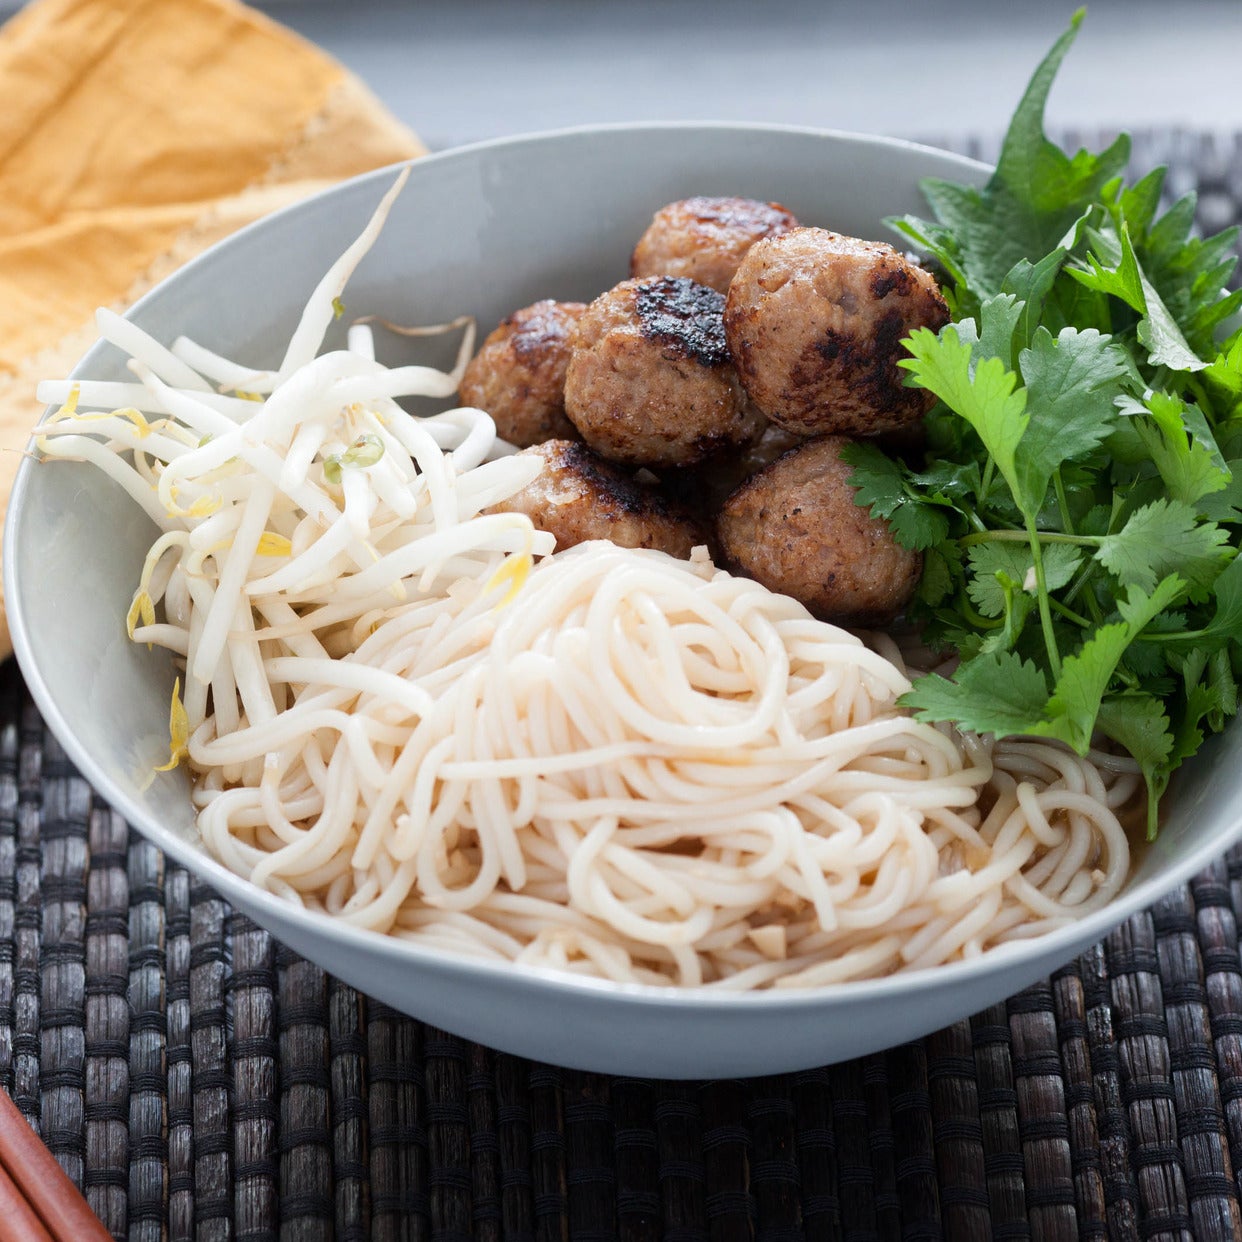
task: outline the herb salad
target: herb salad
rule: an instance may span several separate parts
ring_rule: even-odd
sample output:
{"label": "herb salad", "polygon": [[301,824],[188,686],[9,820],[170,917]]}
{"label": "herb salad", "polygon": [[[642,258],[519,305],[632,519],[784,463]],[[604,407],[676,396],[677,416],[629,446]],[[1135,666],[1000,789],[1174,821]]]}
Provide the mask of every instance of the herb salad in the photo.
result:
{"label": "herb salad", "polygon": [[901,701],[925,721],[947,721],[982,734],[1051,736],[1083,755],[1100,733],[1134,755],[1148,788],[1148,835],[1156,832],[1158,803],[1175,769],[1237,712],[1242,635],[1242,332],[1228,329],[1242,296],[1228,287],[1236,262],[1236,227],[1204,240],[1193,235],[1193,194],[1160,211],[1165,171],[1158,168],[1130,186],[1123,177],[1131,148],[1125,134],[1099,154],[1063,152],[1043,132],[1048,91],[1083,19],[1081,10],[1036,71],[1011,121],[994,173],[982,189],[933,179],[922,184],[933,220],[905,217],[887,222],[936,265],[954,320],[937,334],[921,328],[906,338],[908,382],[939,398],[926,420],[927,457],[895,462],[865,443],[846,449],[858,502],[888,521],[899,542],[924,554],[924,575],[908,614],[929,644],[961,656],[954,678],[923,675]]}

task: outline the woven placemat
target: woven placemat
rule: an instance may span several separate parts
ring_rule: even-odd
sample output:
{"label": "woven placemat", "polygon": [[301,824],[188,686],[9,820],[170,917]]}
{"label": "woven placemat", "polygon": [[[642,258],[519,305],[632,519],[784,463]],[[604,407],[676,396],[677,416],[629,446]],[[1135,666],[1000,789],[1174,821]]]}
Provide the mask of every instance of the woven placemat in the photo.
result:
{"label": "woven placemat", "polygon": [[[125,826],[65,760],[10,662],[0,668],[0,1087],[9,1092],[118,1239],[445,1239],[595,1240],[888,1239],[1230,1239],[1242,1236],[1236,1168],[1242,1156],[1242,851],[1234,851],[1050,979],[925,1039],[842,1065],[764,1079],[682,1083],[606,1077],[537,1064],[479,1047],[372,1002],[285,949]],[[1140,136],[1135,163],[1170,162],[1173,192],[1200,185],[1204,227],[1233,223],[1242,197],[1242,140],[1166,133]]]}

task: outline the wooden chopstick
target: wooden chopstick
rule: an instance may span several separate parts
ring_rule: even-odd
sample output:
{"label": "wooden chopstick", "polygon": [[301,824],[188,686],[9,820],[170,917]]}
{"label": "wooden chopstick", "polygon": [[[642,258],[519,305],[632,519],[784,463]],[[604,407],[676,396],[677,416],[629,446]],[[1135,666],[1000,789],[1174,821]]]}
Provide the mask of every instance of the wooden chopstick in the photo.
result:
{"label": "wooden chopstick", "polygon": [[18,1242],[111,1242],[112,1237],[92,1211],[79,1191],[6,1093],[0,1090],[0,1237]]}
{"label": "wooden chopstick", "polygon": [[4,1237],[12,1242],[55,1242],[43,1223],[17,1186],[10,1178],[6,1170],[0,1165],[0,1226]]}

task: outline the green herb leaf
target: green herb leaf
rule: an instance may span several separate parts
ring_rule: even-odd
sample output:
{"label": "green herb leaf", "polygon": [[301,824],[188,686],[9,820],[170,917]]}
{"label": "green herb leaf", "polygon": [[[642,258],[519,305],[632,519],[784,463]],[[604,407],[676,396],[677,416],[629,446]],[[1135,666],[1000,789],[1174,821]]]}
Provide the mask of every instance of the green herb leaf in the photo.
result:
{"label": "green herb leaf", "polygon": [[937,548],[930,548],[924,554],[923,572],[916,593],[917,599],[926,606],[933,607],[941,603],[953,591],[954,579],[950,564],[943,552]]}
{"label": "green herb leaf", "polygon": [[899,701],[900,705],[912,709],[918,719],[929,722],[950,721],[981,734],[1011,735],[1032,732],[1041,724],[1048,691],[1044,676],[1033,662],[1023,660],[1011,651],[979,656],[960,665],[951,681],[934,674],[919,678]]}
{"label": "green herb leaf", "polygon": [[[1014,295],[1021,305],[1021,311],[1013,335],[1014,346],[1018,351],[1027,348],[1044,315],[1047,300],[1064,266],[1068,253],[1065,247],[1059,246],[1034,264],[1024,257],[1008,272],[1002,283],[1002,292]],[[1012,355],[1008,361],[1013,364]]]}
{"label": "green herb leaf", "polygon": [[[996,575],[1003,574],[1018,585],[1019,589],[1034,593],[1033,558],[1028,544],[1011,541],[972,544],[967,555],[973,576],[967,588],[980,613],[986,617],[1001,616],[1004,610],[1004,594]],[[1046,588],[1056,591],[1070,582],[1083,561],[1082,550],[1070,545],[1052,543],[1043,547],[1043,560]]]}
{"label": "green herb leaf", "polygon": [[1134,585],[1145,591],[1153,591],[1158,580],[1172,573],[1178,573],[1194,587],[1205,588],[1217,578],[1232,554],[1227,542],[1227,532],[1213,523],[1200,524],[1194,510],[1186,503],[1161,499],[1137,509],[1120,531],[1101,540],[1097,554],[1099,560],[1125,585]]}
{"label": "green herb leaf", "polygon": [[1022,444],[1020,470],[1023,492],[1033,501],[1031,508],[1038,508],[1052,474],[1063,462],[1083,457],[1094,451],[1113,428],[1118,416],[1115,405],[1125,367],[1110,339],[1093,330],[1063,329],[1055,339],[1041,326],[1033,335],[1030,347],[1022,352],[1019,363],[1026,388],[1030,423]]}
{"label": "green herb leaf", "polygon": [[999,359],[1008,370],[1014,367],[1014,335],[1025,306],[1011,294],[1001,293],[983,302],[980,309],[980,326],[978,342],[973,351],[976,360],[991,358]]}
{"label": "green herb leaf", "polygon": [[1142,418],[1133,424],[1171,497],[1202,512],[1197,504],[1203,497],[1224,489],[1230,481],[1231,473],[1201,412],[1177,396],[1161,392],[1151,394],[1140,408],[1150,414],[1150,421]]}
{"label": "green herb leaf", "polygon": [[[1068,274],[1085,287],[1116,297],[1136,311],[1145,312],[1147,307],[1143,276],[1139,268],[1127,229],[1123,225],[1118,239],[1103,232],[1092,232],[1094,247],[1087,255],[1088,269],[1070,268]],[[1106,253],[1103,262],[1098,252],[1102,250]]]}
{"label": "green herb leaf", "polygon": [[1125,748],[1140,765],[1148,791],[1148,815],[1147,834],[1149,841],[1156,836],[1156,807],[1169,781],[1175,739],[1162,701],[1149,694],[1135,693],[1109,697],[1101,705],[1098,720],[1099,727],[1107,736]]}
{"label": "green herb leaf", "polygon": [[945,513],[934,504],[922,502],[907,488],[903,468],[874,446],[866,443],[854,443],[846,446],[841,455],[843,461],[855,468],[848,481],[855,489],[855,504],[869,508],[871,516],[888,521],[897,542],[914,550],[923,550],[941,542],[949,532],[949,520]]}
{"label": "green herb leaf", "polygon": [[[1123,135],[1099,156],[1080,151],[1070,158],[1046,137],[1043,121],[1048,95],[1057,70],[1073,42],[1083,15],[1081,9],[1035,72],[1008,128],[994,175],[982,190],[942,181],[927,181],[923,190],[939,222],[938,227],[907,217],[907,233],[933,234],[939,228],[937,255],[958,281],[957,301],[962,302],[961,284],[982,300],[1001,292],[1006,277],[1020,260],[1038,261],[1061,244],[1108,181],[1124,168],[1129,156],[1129,138]],[[966,314],[975,299],[969,297],[960,310]]]}
{"label": "green herb leaf", "polygon": [[1114,673],[1126,649],[1142,632],[1151,620],[1171,604],[1181,592],[1183,583],[1171,574],[1149,593],[1133,588],[1119,605],[1123,621],[1099,627],[1077,652],[1066,658],[1047,707],[1048,721],[1039,726],[1038,732],[1062,739],[1080,754],[1089,749],[1098,714]]}
{"label": "green herb leaf", "polygon": [[1242,308],[1242,290],[1229,291],[1238,230],[1197,238],[1192,195],[1158,215],[1166,174],[1157,168],[1129,187],[1122,176],[1129,149],[1124,135],[1100,154],[1061,152],[1046,136],[1042,117],[1055,74],[1077,33],[1081,12],[1037,68],[1009,127],[995,173],[982,188],[932,180],[923,187],[933,218],[891,222],[939,261],[954,322],[938,334],[916,330],[906,342],[908,381],[939,398],[926,420],[928,460],[859,466],[860,496],[911,545],[923,547],[927,576],[909,609],[930,643],[957,650],[961,660],[953,680],[921,678],[904,700],[926,720],[951,720],[965,729],[1057,737],[1083,752],[1099,729],[1136,755],[1148,784],[1152,826],[1157,800],[1178,764],[1237,711],[1242,642],[1242,329],[1221,344],[1225,323]]}
{"label": "green herb leaf", "polygon": [[1175,371],[1196,371],[1204,369],[1207,365],[1191,348],[1177,321],[1163,301],[1154,286],[1144,276],[1143,283],[1147,313],[1139,323],[1137,332],[1139,341],[1149,350],[1148,362],[1154,367],[1163,366]]}
{"label": "green herb leaf", "polygon": [[1131,639],[1130,627],[1122,622],[1099,627],[1080,650],[1066,658],[1048,706],[1052,718],[1038,727],[1039,733],[1059,738],[1081,754],[1088,750],[1102,700],[1118,664]]}
{"label": "green herb leaf", "polygon": [[1017,376],[995,357],[983,358],[972,368],[972,350],[970,344],[959,339],[956,328],[950,324],[938,336],[926,328],[917,329],[905,342],[911,356],[899,364],[910,371],[914,385],[928,389],[970,423],[1016,494],[1019,490],[1015,468],[1015,452],[1029,421],[1025,412],[1026,393],[1017,387]]}
{"label": "green herb leaf", "polygon": [[1235,558],[1213,583],[1215,608],[1212,618],[1202,630],[1190,637],[1197,642],[1213,639],[1230,639],[1242,644],[1242,559]]}
{"label": "green herb leaf", "polygon": [[1242,395],[1242,333],[1240,333],[1226,352],[1222,351],[1203,371],[1204,378],[1230,398],[1237,398]]}
{"label": "green herb leaf", "polygon": [[1081,150],[1071,158],[1046,138],[1043,125],[1046,103],[1055,76],[1076,36],[1086,10],[1079,9],[1072,17],[1069,29],[1061,36],[1037,68],[1015,112],[1001,150],[995,174],[988,188],[1003,186],[1030,214],[1032,224],[1041,217],[1054,218],[1073,213],[1053,236],[1047,237],[1048,222],[1043,222],[1040,233],[1047,243],[1035,247],[1040,254],[1052,250],[1079,211],[1079,204],[1098,195],[1107,181],[1124,168],[1129,156],[1129,136],[1121,135],[1108,150],[1095,157]]}

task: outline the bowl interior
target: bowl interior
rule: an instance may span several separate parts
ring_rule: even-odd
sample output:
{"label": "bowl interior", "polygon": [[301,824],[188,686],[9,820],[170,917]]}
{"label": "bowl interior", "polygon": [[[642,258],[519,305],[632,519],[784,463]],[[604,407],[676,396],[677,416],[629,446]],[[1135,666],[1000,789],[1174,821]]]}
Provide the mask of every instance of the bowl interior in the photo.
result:
{"label": "bowl interior", "polygon": [[[341,345],[348,317],[369,312],[399,323],[443,322],[468,312],[484,334],[509,311],[543,297],[588,300],[627,275],[629,252],[657,206],[690,193],[735,194],[783,201],[801,219],[859,235],[884,236],[883,215],[919,210],[918,177],[975,175],[977,166],[954,157],[896,143],[768,128],[650,126],[579,131],[489,144],[418,161],[382,235],[345,292],[346,314],[329,343]],[[91,467],[61,464],[24,468],[9,519],[8,604],[24,670],[54,725],[75,742],[75,757],[105,795],[136,822],[173,832],[198,848],[182,775],[150,780],[151,765],[166,756],[171,662],[127,641],[122,624],[153,529],[132,503]],[[395,172],[381,169],[245,229],[181,269],[135,306],[129,316],[166,344],[183,334],[258,368],[277,364],[302,307],[321,275],[359,232]],[[449,365],[456,337],[411,342],[380,332],[376,344],[382,361],[423,360]],[[108,344],[99,344],[76,367],[74,377],[127,379],[122,355]]]}
{"label": "bowl interior", "polygon": [[[572,131],[463,149],[419,161],[380,239],[346,290],[346,317],[369,312],[402,323],[440,322],[469,312],[484,333],[509,311],[542,297],[587,300],[628,275],[629,252],[657,206],[691,194],[735,194],[784,202],[803,222],[885,239],[884,216],[926,211],[917,184],[926,175],[979,181],[986,171],[970,161],[906,144],[811,131],[739,126],[641,126]],[[6,523],[6,594],[17,653],[38,705],[84,775],[129,821],[258,917],[300,937],[303,952],[331,934],[325,922],[258,893],[206,857],[197,839],[183,773],[151,779],[151,768],[167,756],[171,660],[128,642],[123,623],[153,528],[121,491],[91,467],[25,462]],[[394,174],[386,169],[350,182],[246,229],[180,270],[134,307],[129,316],[165,343],[182,334],[259,368],[276,362],[314,283],[360,229]],[[1126,891],[1112,909],[1054,944],[1065,957],[1219,853],[1237,832],[1242,777],[1242,735],[1235,727],[1189,768],[1158,842],[1140,851]],[[451,357],[452,342],[412,344],[394,336],[379,345],[383,361]],[[120,353],[103,344],[91,350],[74,374],[94,378],[127,378]],[[375,951],[386,959],[423,960],[416,946],[388,943]],[[945,986],[970,973],[967,965],[940,977]],[[770,1003],[751,996],[721,1004]]]}

